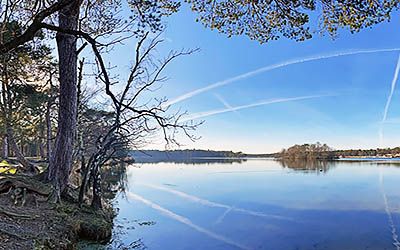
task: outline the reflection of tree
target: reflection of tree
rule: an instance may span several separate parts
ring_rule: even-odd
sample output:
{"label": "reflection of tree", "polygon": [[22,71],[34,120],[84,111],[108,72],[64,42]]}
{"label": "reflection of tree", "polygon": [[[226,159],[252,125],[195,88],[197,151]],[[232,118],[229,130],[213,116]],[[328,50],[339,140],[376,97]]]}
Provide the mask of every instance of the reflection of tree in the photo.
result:
{"label": "reflection of tree", "polygon": [[398,159],[384,158],[346,158],[348,159],[344,159],[340,160],[341,163],[345,162],[353,165],[357,164],[361,166],[366,164],[367,163],[381,165],[391,167],[395,167],[400,168],[400,162]]}
{"label": "reflection of tree", "polygon": [[242,163],[247,161],[247,159],[239,158],[193,158],[173,159],[160,159],[146,158],[136,159],[135,163],[161,163],[159,162],[168,163],[174,163],[191,165],[210,164],[216,164],[220,163],[229,164],[238,163]]}
{"label": "reflection of tree", "polygon": [[283,168],[287,168],[292,169],[296,171],[309,172],[318,172],[316,173],[322,172],[326,172],[330,169],[334,167],[335,167],[336,163],[332,161],[306,160],[308,159],[283,159],[279,160],[279,162],[282,166]]}
{"label": "reflection of tree", "polygon": [[106,199],[114,199],[117,193],[119,192],[123,192],[125,189],[127,181],[126,170],[126,164],[122,162],[119,163],[107,165],[102,172],[102,188],[104,193],[103,194]]}
{"label": "reflection of tree", "polygon": [[[118,192],[124,192],[126,187],[127,182],[126,167],[129,165],[126,163],[117,161],[105,166],[102,172],[102,188],[104,193],[104,197],[110,200],[114,199]],[[241,163],[246,161],[246,159],[222,158],[195,158],[197,159],[183,160],[175,160],[167,161],[163,160],[157,161],[150,161],[150,159],[145,159],[148,161],[135,162],[138,163],[152,163],[167,162],[179,164],[191,165],[212,164],[216,164],[221,163],[226,164]]]}

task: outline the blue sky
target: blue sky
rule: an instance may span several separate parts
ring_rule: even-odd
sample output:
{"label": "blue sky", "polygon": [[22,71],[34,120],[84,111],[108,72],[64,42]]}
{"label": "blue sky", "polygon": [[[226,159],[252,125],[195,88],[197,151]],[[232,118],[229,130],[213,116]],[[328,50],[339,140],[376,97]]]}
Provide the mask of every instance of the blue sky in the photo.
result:
{"label": "blue sky", "polygon": [[[242,151],[252,153],[274,152],[294,144],[320,141],[336,148],[369,148],[398,146],[400,123],[400,107],[398,90],[395,89],[387,117],[387,121],[383,126],[383,141],[379,137],[379,131],[385,106],[390,90],[397,63],[399,52],[384,52],[344,56],[292,65],[242,79],[227,85],[204,92],[173,105],[172,109],[182,108],[191,113],[205,112],[225,108],[227,104],[233,107],[252,104],[256,102],[305,96],[324,95],[323,97],[276,103],[229,112],[201,118],[206,122],[195,132],[201,139],[193,143],[183,136],[179,136],[184,148],[193,148]],[[294,59],[335,52],[359,49],[380,49],[400,47],[399,18],[395,17],[390,21],[355,34],[343,30],[334,41],[328,36],[315,35],[313,39],[301,43],[284,39],[264,44],[252,41],[245,36],[228,38],[223,34],[205,28],[199,23],[195,22],[195,14],[184,7],[180,12],[166,19],[167,27],[163,35],[166,41],[160,51],[161,55],[169,49],[200,48],[199,52],[179,59],[171,64],[165,74],[170,78],[156,94],[172,100],[186,93],[229,78],[270,65]],[[119,60],[131,52],[133,46],[128,45],[114,53],[114,60]],[[164,148],[161,142],[149,146],[149,148]]]}

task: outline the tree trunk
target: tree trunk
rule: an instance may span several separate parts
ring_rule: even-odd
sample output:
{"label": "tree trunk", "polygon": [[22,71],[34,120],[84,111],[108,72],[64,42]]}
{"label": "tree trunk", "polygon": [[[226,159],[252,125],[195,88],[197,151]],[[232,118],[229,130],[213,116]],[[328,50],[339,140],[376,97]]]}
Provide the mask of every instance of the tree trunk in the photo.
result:
{"label": "tree trunk", "polygon": [[[61,194],[67,187],[72,166],[73,146],[75,138],[76,124],[77,100],[77,39],[75,36],[58,32],[56,37],[59,57],[59,73],[60,91],[59,102],[58,129],[55,143],[49,166],[48,176],[48,180],[51,181],[55,189],[53,197],[54,201],[59,201]],[[81,0],[75,0],[69,5],[60,10],[59,15],[59,28],[66,30],[77,30]]]}
{"label": "tree trunk", "polygon": [[96,165],[92,173],[93,174],[92,179],[93,177],[93,197],[91,205],[95,210],[101,210],[103,206],[102,205],[102,193],[101,180],[101,176],[98,165]]}
{"label": "tree trunk", "polygon": [[80,206],[83,204],[84,197],[87,191],[88,187],[89,177],[91,177],[92,176],[91,171],[94,167],[95,162],[96,164],[96,155],[92,155],[89,159],[87,165],[83,160],[81,163],[82,179],[80,189],[78,201]]}
{"label": "tree trunk", "polygon": [[39,155],[42,161],[43,160],[46,158],[45,149],[45,122],[42,116],[41,120],[40,131],[40,137],[37,143],[38,143],[39,153]]}
{"label": "tree trunk", "polygon": [[7,159],[8,157],[8,150],[9,152],[8,145],[8,140],[7,135],[4,135],[2,143],[2,147],[1,156],[3,159]]}
{"label": "tree trunk", "polygon": [[52,138],[52,129],[51,118],[51,114],[52,98],[49,98],[49,100],[47,104],[46,117],[46,157],[47,161],[50,161],[51,157],[51,152],[52,148],[51,144]]}
{"label": "tree trunk", "polygon": [[[18,146],[14,147],[11,143],[12,148],[14,151],[18,148],[19,151],[20,151],[19,153],[15,152],[16,156],[19,154],[24,155],[25,155],[26,150],[24,150],[24,137],[22,137],[20,141],[20,146],[18,147]],[[15,140],[15,138],[12,138],[12,140]],[[13,135],[11,136],[13,137],[15,136]],[[10,136],[12,135],[8,135]]]}
{"label": "tree trunk", "polygon": [[43,140],[40,140],[39,143],[39,155],[41,159],[42,160],[46,159],[45,148],[45,146]]}
{"label": "tree trunk", "polygon": [[15,140],[13,130],[8,122],[6,120],[6,129],[8,141],[10,144],[10,146],[16,157],[18,161],[19,162],[23,165],[25,169],[31,172],[36,172],[36,170],[34,166],[26,159],[18,146]]}

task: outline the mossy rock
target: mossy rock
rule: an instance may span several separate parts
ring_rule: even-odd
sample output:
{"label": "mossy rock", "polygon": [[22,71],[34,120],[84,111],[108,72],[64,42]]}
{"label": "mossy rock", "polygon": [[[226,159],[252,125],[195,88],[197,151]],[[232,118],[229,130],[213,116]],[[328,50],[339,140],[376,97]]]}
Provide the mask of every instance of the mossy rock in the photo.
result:
{"label": "mossy rock", "polygon": [[109,222],[103,218],[88,218],[88,220],[81,220],[79,224],[79,230],[78,232],[79,238],[92,241],[101,242],[105,242],[109,241],[112,235],[112,229],[113,225]]}

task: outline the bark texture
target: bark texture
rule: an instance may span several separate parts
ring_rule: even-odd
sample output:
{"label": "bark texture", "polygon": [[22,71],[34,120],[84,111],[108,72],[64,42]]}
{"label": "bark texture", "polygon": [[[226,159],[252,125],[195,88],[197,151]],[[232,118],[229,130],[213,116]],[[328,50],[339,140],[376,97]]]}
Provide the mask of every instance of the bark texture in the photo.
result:
{"label": "bark texture", "polygon": [[97,210],[101,210],[103,208],[102,203],[102,196],[101,178],[98,165],[93,173],[94,174],[93,177],[93,197],[91,206],[95,209]]}
{"label": "bark texture", "polygon": [[9,152],[8,145],[8,140],[6,135],[4,135],[2,143],[2,147],[1,156],[3,159],[7,159],[8,157],[8,150]]}
{"label": "bark texture", "polygon": [[[77,38],[72,35],[58,32],[56,36],[59,59],[59,73],[60,91],[59,102],[58,129],[56,139],[49,166],[48,176],[48,180],[51,181],[55,189],[55,193],[53,197],[58,201],[62,193],[67,188],[69,177],[72,167],[73,146],[75,137],[77,117],[77,55],[76,51],[77,43]],[[59,11],[59,27],[64,30],[77,30],[78,24],[79,12],[81,1],[75,0]]]}
{"label": "bark texture", "polygon": [[10,144],[11,148],[15,155],[19,163],[20,162],[24,167],[24,168],[30,171],[35,172],[34,167],[24,156],[22,152],[16,143],[14,135],[13,130],[9,123],[6,120],[6,128],[8,140]]}
{"label": "bark texture", "polygon": [[45,117],[46,123],[46,158],[49,162],[51,158],[52,142],[52,131],[51,114],[51,110],[52,102],[50,99],[52,98],[49,98],[49,100],[47,104],[46,115],[46,119]]}

